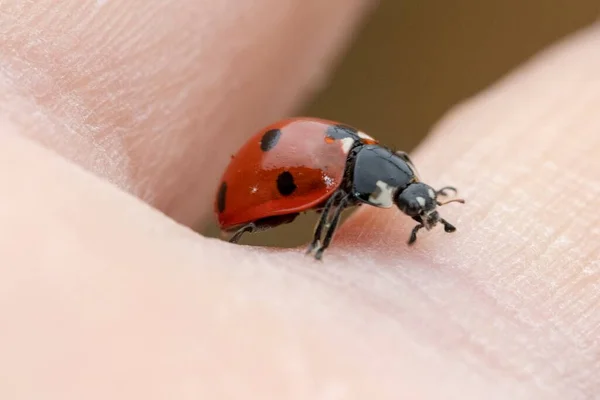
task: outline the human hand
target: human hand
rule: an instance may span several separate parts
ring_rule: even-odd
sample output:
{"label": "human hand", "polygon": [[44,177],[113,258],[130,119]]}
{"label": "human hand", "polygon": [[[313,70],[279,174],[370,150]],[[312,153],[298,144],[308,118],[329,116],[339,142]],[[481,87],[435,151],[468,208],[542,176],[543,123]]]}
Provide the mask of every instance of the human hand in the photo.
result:
{"label": "human hand", "polygon": [[[159,2],[101,3],[101,8],[79,2],[4,2],[0,7],[5,43],[0,79],[2,187],[0,206],[0,313],[3,323],[0,333],[0,398],[301,398],[591,398],[599,391],[599,255],[600,143],[598,31],[596,27],[555,48],[483,94],[452,112],[412,156],[427,183],[457,186],[468,204],[443,209],[459,230],[449,236],[440,229],[422,235],[413,248],[404,243],[414,222],[395,210],[360,209],[342,226],[323,263],[314,262],[299,249],[284,250],[236,246],[200,236],[185,227],[209,217],[216,182],[231,153],[255,130],[288,112],[322,80],[322,73],[370,3],[358,1],[260,1],[184,2],[175,6]],[[77,163],[113,184],[78,169]],[[71,161],[37,145],[36,140]]]}

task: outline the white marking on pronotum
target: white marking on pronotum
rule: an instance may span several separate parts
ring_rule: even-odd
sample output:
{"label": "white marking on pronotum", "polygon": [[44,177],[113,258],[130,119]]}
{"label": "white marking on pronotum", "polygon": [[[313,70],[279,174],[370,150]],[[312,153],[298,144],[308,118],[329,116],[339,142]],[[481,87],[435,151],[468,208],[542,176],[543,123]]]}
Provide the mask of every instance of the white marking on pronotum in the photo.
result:
{"label": "white marking on pronotum", "polygon": [[433,189],[429,188],[431,189],[428,189],[428,193],[431,198],[434,199],[435,199],[436,195],[435,197],[435,191],[434,193]]}
{"label": "white marking on pronotum", "polygon": [[393,206],[393,198],[396,188],[382,181],[377,181],[376,185],[377,189],[370,195],[369,200],[374,205],[384,208],[388,208]]}
{"label": "white marking on pronotum", "polygon": [[416,200],[422,208],[423,207],[424,207],[426,203],[426,202],[425,198],[421,197],[422,196],[418,196],[417,195]]}
{"label": "white marking on pronotum", "polygon": [[258,190],[258,187],[257,186],[253,186],[252,188],[251,186],[251,194],[255,194]]}
{"label": "white marking on pronotum", "polygon": [[354,139],[352,138],[343,138],[342,140],[341,138],[342,148],[343,152],[347,154],[348,154],[354,143]]}
{"label": "white marking on pronotum", "polygon": [[361,131],[358,131],[357,133],[360,138],[373,141],[375,140],[372,137]]}

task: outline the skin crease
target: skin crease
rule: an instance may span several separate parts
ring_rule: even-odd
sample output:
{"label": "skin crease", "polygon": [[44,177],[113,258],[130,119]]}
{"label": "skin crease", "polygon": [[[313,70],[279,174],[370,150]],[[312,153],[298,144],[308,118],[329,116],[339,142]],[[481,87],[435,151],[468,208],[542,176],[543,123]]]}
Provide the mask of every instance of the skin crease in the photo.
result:
{"label": "skin crease", "polygon": [[[180,1],[176,7],[161,1],[136,0],[127,2],[61,1],[48,0],[34,1],[0,1],[0,36],[5,50],[0,55],[1,86],[13,87],[0,95],[9,106],[8,118],[15,119],[15,107],[27,109],[24,132],[163,211],[181,223],[193,225],[207,217],[211,200],[205,193],[216,186],[218,176],[207,176],[203,184],[198,184],[198,176],[209,170],[222,170],[228,161],[218,151],[208,151],[199,156],[199,149],[213,147],[214,141],[224,136],[235,138],[222,144],[223,155],[233,152],[248,131],[254,131],[289,112],[321,85],[335,57],[351,40],[351,30],[377,2],[370,0],[299,1],[277,0]],[[38,126],[46,126],[42,134]]]}
{"label": "skin crease", "polygon": [[[4,191],[0,203],[0,397],[9,399],[122,398],[226,398],[321,399],[408,398],[589,399],[600,393],[600,312],[600,231],[596,211],[600,206],[600,129],[599,27],[594,26],[543,54],[484,93],[452,111],[412,156],[425,181],[435,186],[456,185],[468,203],[443,206],[439,212],[458,227],[457,233],[423,232],[412,249],[404,244],[414,223],[394,210],[361,209],[343,225],[323,264],[303,257],[302,249],[280,250],[241,247],[202,237],[168,217],[189,222],[200,219],[213,200],[203,192],[218,175],[184,175],[185,168],[212,160],[223,166],[230,150],[199,155],[187,149],[231,131],[231,148],[243,140],[245,121],[250,128],[292,106],[301,87],[328,61],[346,33],[323,30],[307,41],[316,48],[304,65],[287,70],[297,87],[286,87],[284,93],[254,92],[247,87],[277,87],[272,69],[250,66],[242,97],[220,112],[217,126],[203,125],[218,114],[200,114],[194,124],[169,128],[170,138],[144,140],[145,127],[169,114],[168,122],[178,120],[163,108],[174,101],[190,115],[199,104],[222,104],[230,97],[214,98],[204,79],[219,87],[231,84],[221,73],[232,59],[208,58],[201,68],[210,78],[198,77],[197,93],[181,99],[157,76],[146,77],[145,85],[122,87],[133,92],[111,100],[106,98],[129,79],[120,78],[89,84],[93,77],[73,77],[71,69],[39,71],[16,52],[3,56],[0,131],[0,184]],[[132,48],[136,41],[107,40],[108,32],[126,37],[132,16],[108,2],[95,12],[113,29],[93,31],[94,19],[86,21],[86,43],[116,43],[111,50]],[[181,11],[148,7],[157,22],[156,46],[168,48],[178,19],[205,2]],[[282,8],[280,12],[296,24],[317,19],[316,2],[303,2],[308,9]],[[162,105],[148,105],[148,120],[125,123],[121,111],[145,102],[162,101]],[[14,42],[33,43],[38,31],[0,24]],[[135,73],[137,56],[106,67],[108,76]],[[217,7],[210,24],[188,27],[198,33],[217,30],[224,13]],[[50,75],[46,96],[65,95],[58,99],[39,96],[36,73]],[[132,195],[145,188],[167,216]],[[337,8],[336,12],[359,16],[363,3]],[[121,126],[122,139],[116,143],[101,133]],[[248,37],[248,30],[231,29],[231,39]],[[37,7],[27,3],[1,2],[0,7]],[[28,21],[40,25],[48,16],[40,12]],[[256,1],[253,5],[269,11],[273,4]],[[161,178],[180,174],[184,176],[160,185]],[[165,55],[157,51],[148,59],[160,62]],[[236,115],[235,128],[227,125],[229,114]],[[57,50],[52,48],[40,54],[48,58]],[[194,35],[182,28],[182,40]],[[188,52],[173,46],[176,55]],[[278,105],[265,111],[261,104]]]}

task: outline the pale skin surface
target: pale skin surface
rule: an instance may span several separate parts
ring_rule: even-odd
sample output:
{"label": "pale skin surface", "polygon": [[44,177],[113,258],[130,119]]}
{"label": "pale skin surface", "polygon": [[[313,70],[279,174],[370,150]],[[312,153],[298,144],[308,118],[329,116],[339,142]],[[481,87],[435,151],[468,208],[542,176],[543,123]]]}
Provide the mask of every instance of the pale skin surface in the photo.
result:
{"label": "pale skin surface", "polygon": [[[255,129],[283,115],[314,87],[370,3],[345,0],[179,2],[176,8],[156,1],[87,4],[77,1],[14,1],[0,2],[0,34],[3,40],[0,68],[0,188],[0,398],[5,399],[186,399],[257,398],[264,399],[487,398],[570,399],[591,398],[600,391],[600,217],[600,31],[597,26],[562,43],[446,117],[412,156],[426,181],[435,186],[455,184],[469,203],[444,206],[440,213],[459,228],[457,233],[423,232],[413,249],[404,244],[414,223],[394,210],[361,209],[341,229],[323,264],[303,257],[303,249],[278,251],[237,246],[202,237],[185,227],[209,217],[215,183],[230,154]],[[223,148],[206,146],[226,136]],[[309,34],[297,35],[296,30],[314,25]],[[136,195],[169,215],[155,211]]]}

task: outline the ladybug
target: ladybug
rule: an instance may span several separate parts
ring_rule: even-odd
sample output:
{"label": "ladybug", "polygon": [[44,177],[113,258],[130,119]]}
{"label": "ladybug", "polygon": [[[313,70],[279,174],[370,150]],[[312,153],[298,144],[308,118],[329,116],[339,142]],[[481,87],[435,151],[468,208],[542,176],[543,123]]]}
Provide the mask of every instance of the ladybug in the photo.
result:
{"label": "ladybug", "polygon": [[413,244],[420,229],[430,230],[440,222],[448,233],[457,229],[440,216],[435,207],[452,202],[464,203],[464,199],[453,199],[442,202],[437,199],[456,189],[449,186],[436,190],[420,181],[413,163],[405,152],[392,150],[358,129],[337,122],[316,118],[303,117],[286,119],[268,126],[251,137],[232,158],[220,182],[214,205],[219,226],[224,234],[232,234],[229,241],[236,244],[244,233],[269,229],[292,221],[301,213],[311,210],[319,212],[320,216],[306,253],[320,259],[332,240],[344,209],[365,204],[382,208],[395,206],[418,223],[411,232],[408,243]]}

